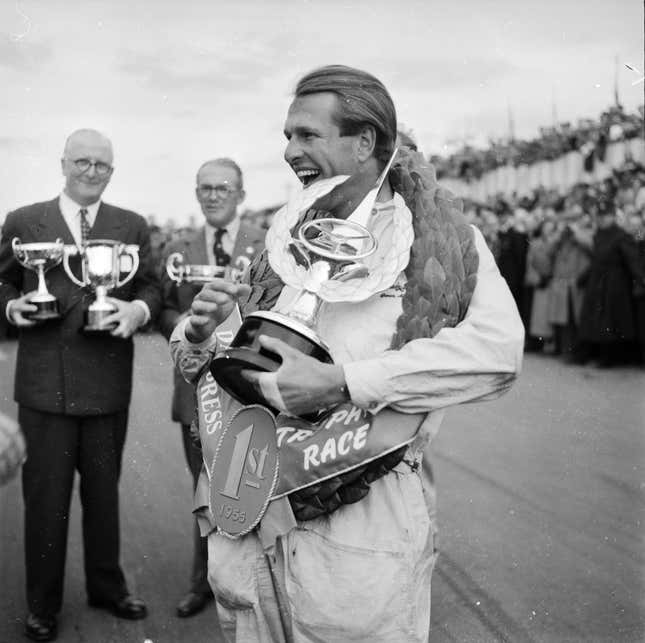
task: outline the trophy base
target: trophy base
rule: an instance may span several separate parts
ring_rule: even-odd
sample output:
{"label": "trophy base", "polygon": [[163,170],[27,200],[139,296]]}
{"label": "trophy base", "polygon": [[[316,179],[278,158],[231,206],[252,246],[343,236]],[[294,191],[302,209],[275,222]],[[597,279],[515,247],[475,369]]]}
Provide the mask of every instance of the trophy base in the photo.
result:
{"label": "trophy base", "polygon": [[119,325],[115,322],[106,325],[101,322],[116,310],[100,310],[94,311],[90,310],[85,313],[85,324],[82,329],[83,334],[96,335],[107,335]]}
{"label": "trophy base", "polygon": [[260,404],[276,412],[258,391],[241,376],[240,371],[248,369],[263,372],[273,372],[278,369],[282,361],[279,355],[268,351],[259,344],[259,335],[265,335],[280,339],[299,351],[324,363],[333,363],[330,353],[322,341],[306,326],[281,314],[270,311],[262,311],[248,315],[240,327],[229,348],[220,353],[212,360],[209,368],[214,378],[221,387],[234,398],[243,404]]}
{"label": "trophy base", "polygon": [[108,335],[113,330],[117,327],[117,324],[113,324],[108,326],[91,326],[89,325],[83,326],[81,330],[83,334],[90,335]]}
{"label": "trophy base", "polygon": [[280,360],[260,354],[248,348],[228,348],[223,354],[219,355],[212,360],[210,368],[214,378],[223,389],[239,402],[246,405],[259,404],[277,414],[277,410],[273,408],[255,388],[240,375],[240,371],[247,369],[262,372],[272,372],[278,369],[280,365]]}
{"label": "trophy base", "polygon": [[29,302],[38,309],[32,313],[28,313],[23,316],[33,321],[43,321],[60,318],[59,308],[57,300],[39,301],[33,301]]}

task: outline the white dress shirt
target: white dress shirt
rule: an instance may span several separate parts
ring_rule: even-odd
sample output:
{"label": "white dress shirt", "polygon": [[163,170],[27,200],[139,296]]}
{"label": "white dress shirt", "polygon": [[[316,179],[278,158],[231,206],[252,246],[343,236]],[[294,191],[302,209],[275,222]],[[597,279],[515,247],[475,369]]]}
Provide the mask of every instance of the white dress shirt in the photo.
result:
{"label": "white dress shirt", "polygon": [[82,206],[77,203],[63,191],[59,198],[59,207],[62,215],[78,247],[80,247],[82,238],[81,231],[81,219],[80,210],[84,207],[87,211],[86,218],[90,228],[93,226],[101,203],[100,199],[94,203],[86,206]]}

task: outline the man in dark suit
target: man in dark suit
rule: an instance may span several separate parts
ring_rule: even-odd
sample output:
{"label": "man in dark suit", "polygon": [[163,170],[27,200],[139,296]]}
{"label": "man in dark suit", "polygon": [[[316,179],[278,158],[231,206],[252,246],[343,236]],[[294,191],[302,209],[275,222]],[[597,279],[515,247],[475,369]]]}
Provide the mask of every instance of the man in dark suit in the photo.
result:
{"label": "man in dark suit", "polygon": [[[61,164],[66,185],[58,198],[18,209],[7,216],[0,241],[0,320],[18,327],[19,339],[15,378],[15,398],[19,406],[19,422],[24,432],[29,456],[22,473],[25,514],[25,546],[28,613],[24,633],[34,640],[53,640],[57,634],[56,615],[61,609],[70,499],[76,469],[80,475],[80,497],[83,509],[84,560],[88,603],[123,618],[136,619],[146,617],[146,604],[129,594],[119,560],[118,484],[131,394],[134,331],[159,313],[161,291],[150,260],[149,234],[146,221],[136,213],[103,203],[100,198],[112,175],[113,150],[110,141],[95,130],[77,130],[67,139]],[[47,273],[48,290],[58,299],[61,318],[38,322],[29,319],[37,276],[17,263],[10,243],[17,236],[22,243],[51,242],[61,237],[65,244],[81,246],[84,239],[109,239],[139,246],[140,265],[133,279],[110,294],[116,311],[104,319],[105,326],[115,325],[112,331],[91,335],[80,332],[84,324],[84,313],[95,294],[72,283],[60,264]],[[70,268],[80,276],[80,257],[71,257]]]}
{"label": "man in dark suit", "polygon": [[[175,252],[181,253],[186,264],[229,266],[242,273],[263,248],[265,231],[240,220],[238,207],[245,197],[242,172],[235,162],[227,158],[219,158],[202,164],[197,174],[195,193],[206,221],[205,225],[186,238],[171,244],[167,247],[165,256]],[[172,419],[181,424],[183,444],[186,457],[196,487],[202,464],[201,450],[194,443],[190,429],[196,406],[194,387],[188,384],[175,369]],[[207,578],[207,549],[206,538],[201,538],[196,520],[194,530],[194,553],[190,589],[177,605],[177,616],[188,617],[201,611],[213,596]],[[168,339],[179,320],[189,313],[191,304],[201,285],[186,283],[176,285],[164,272],[162,276],[163,304],[159,322],[161,331]]]}

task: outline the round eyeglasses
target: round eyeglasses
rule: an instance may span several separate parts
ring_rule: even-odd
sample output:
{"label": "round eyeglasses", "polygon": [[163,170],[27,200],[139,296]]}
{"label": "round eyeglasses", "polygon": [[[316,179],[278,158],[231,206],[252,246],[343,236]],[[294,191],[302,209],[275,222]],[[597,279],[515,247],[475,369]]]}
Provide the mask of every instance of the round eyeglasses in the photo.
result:
{"label": "round eyeglasses", "polygon": [[210,198],[213,194],[220,199],[224,199],[232,194],[237,192],[238,190],[226,184],[211,185],[205,184],[201,184],[197,186],[197,191],[200,197],[204,199]]}
{"label": "round eyeglasses", "polygon": [[81,173],[85,173],[93,166],[97,175],[104,176],[110,173],[114,168],[110,165],[101,161],[94,161],[84,158],[78,159],[64,159],[74,164],[77,170]]}

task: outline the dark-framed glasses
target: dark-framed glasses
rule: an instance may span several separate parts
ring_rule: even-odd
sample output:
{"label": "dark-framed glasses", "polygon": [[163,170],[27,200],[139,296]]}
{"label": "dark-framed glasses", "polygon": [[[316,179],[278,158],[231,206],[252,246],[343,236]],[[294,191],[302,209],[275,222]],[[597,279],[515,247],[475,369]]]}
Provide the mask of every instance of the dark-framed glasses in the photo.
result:
{"label": "dark-framed glasses", "polygon": [[85,173],[93,166],[97,175],[104,176],[112,172],[113,167],[105,162],[99,161],[94,161],[84,158],[78,159],[65,159],[72,163],[80,173]]}
{"label": "dark-framed glasses", "polygon": [[225,199],[239,190],[227,184],[207,185],[209,184],[201,184],[197,186],[198,193],[202,199],[210,198],[212,194],[221,199]]}

